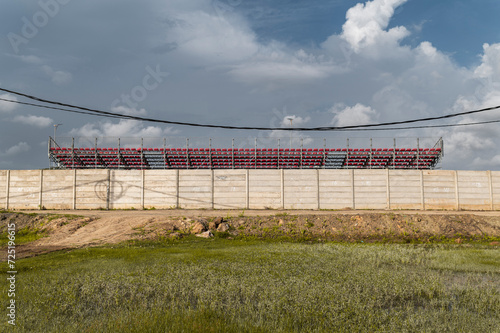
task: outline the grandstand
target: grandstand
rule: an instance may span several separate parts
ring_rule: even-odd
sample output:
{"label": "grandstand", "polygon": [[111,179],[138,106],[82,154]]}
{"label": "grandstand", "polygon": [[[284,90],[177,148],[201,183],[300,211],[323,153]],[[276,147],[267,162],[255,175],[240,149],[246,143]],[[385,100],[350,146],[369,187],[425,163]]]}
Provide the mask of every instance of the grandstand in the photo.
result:
{"label": "grandstand", "polygon": [[[432,147],[419,147],[417,139],[417,147],[409,148],[392,147],[380,148],[367,147],[363,148],[338,147],[308,148],[285,148],[278,146],[274,148],[260,148],[256,146],[252,148],[235,148],[233,143],[232,148],[212,148],[210,143],[208,148],[191,147],[187,143],[185,147],[167,147],[165,139],[162,147],[147,147],[142,143],[136,147],[121,147],[119,138],[117,147],[106,147],[98,146],[96,137],[94,147],[75,145],[75,139],[71,137],[71,145],[60,145],[50,136],[48,148],[49,159],[57,169],[111,169],[134,170],[157,169],[424,169],[435,169],[443,156],[443,141],[441,137]],[[87,142],[93,141],[88,138]]]}

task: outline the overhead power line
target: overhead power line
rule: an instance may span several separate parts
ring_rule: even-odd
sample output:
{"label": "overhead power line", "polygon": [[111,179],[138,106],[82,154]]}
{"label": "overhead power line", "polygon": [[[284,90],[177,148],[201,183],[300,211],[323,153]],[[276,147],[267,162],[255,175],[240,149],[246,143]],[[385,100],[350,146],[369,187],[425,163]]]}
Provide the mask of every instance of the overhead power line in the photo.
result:
{"label": "overhead power line", "polygon": [[[377,127],[399,125],[420,122],[425,122],[452,118],[466,115],[475,114],[500,109],[500,105],[482,109],[444,115],[442,116],[422,118],[401,121],[371,124],[343,126],[331,126],[325,127],[303,128],[300,127],[292,128],[233,126],[223,125],[205,124],[182,122],[173,121],[122,114],[79,106],[45,99],[23,93],[2,88],[0,90],[2,91],[44,103],[80,110],[82,111],[70,110],[64,108],[47,106],[22,102],[3,99],[2,100],[15,103],[69,112],[123,119],[130,119],[149,122],[196,127],[213,128],[237,130],[284,131],[336,131],[359,130],[388,130],[422,128],[441,127],[466,126],[468,124],[435,125],[398,128],[371,129]],[[470,125],[500,122],[500,121],[490,121],[492,122],[470,123]]]}

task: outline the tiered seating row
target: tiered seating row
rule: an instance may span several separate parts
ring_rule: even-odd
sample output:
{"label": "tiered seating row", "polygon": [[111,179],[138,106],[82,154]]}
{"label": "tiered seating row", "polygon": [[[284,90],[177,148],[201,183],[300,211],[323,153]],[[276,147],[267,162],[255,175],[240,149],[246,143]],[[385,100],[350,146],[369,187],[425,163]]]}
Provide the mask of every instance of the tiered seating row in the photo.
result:
{"label": "tiered seating row", "polygon": [[171,149],[155,148],[136,149],[132,148],[51,148],[49,152],[50,157],[60,168],[77,169],[101,168],[122,169],[272,169],[292,169],[323,168],[328,169],[351,168],[363,168],[368,169],[379,168],[402,169],[431,169],[439,162],[442,152],[440,148],[430,149],[289,149],[237,149],[175,148]]}

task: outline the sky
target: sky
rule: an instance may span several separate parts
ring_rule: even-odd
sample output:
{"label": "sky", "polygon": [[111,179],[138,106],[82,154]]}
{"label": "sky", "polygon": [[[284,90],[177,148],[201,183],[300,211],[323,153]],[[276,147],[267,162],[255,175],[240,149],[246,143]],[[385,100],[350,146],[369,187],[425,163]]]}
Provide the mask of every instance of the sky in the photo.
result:
{"label": "sky", "polygon": [[[496,0],[376,0],[364,2],[345,0],[167,0],[90,0],[84,1],[66,0],[14,1],[0,0],[0,87],[52,100],[118,113],[173,121],[238,126],[280,127],[298,127],[341,126],[395,121],[438,116],[500,105],[500,2]],[[500,170],[500,123],[470,126],[380,131],[293,132],[277,131],[267,132],[208,129],[106,118],[49,110],[0,101],[0,169],[36,169],[48,167],[47,139],[54,134],[54,124],[58,124],[56,140],[67,145],[70,137],[82,137],[76,144],[92,145],[95,137],[111,137],[108,141],[99,138],[99,145],[115,145],[119,136],[123,145],[138,145],[143,137],[147,145],[163,145],[163,136],[171,146],[185,145],[188,137],[191,146],[207,146],[210,137],[214,146],[231,147],[233,137],[236,147],[252,147],[257,137],[259,146],[280,146],[329,147],[345,146],[348,138],[351,146],[368,147],[391,147],[395,137],[397,146],[417,146],[430,147],[442,136],[444,144],[443,169],[472,170]],[[413,125],[462,124],[500,119],[500,111],[496,110],[432,123],[418,123]],[[0,98],[21,101],[29,101],[22,97],[0,92]]]}

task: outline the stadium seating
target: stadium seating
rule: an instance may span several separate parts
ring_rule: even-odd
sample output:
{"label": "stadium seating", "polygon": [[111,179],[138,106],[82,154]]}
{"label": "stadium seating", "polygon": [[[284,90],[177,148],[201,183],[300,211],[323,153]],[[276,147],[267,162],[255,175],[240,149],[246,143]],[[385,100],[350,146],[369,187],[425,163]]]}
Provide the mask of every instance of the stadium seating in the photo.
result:
{"label": "stadium seating", "polygon": [[434,169],[442,157],[442,148],[406,148],[360,149],[340,148],[318,149],[250,149],[162,148],[73,148],[53,146],[49,148],[49,157],[56,167],[66,169],[134,169],[138,170],[147,169],[346,169]]}

